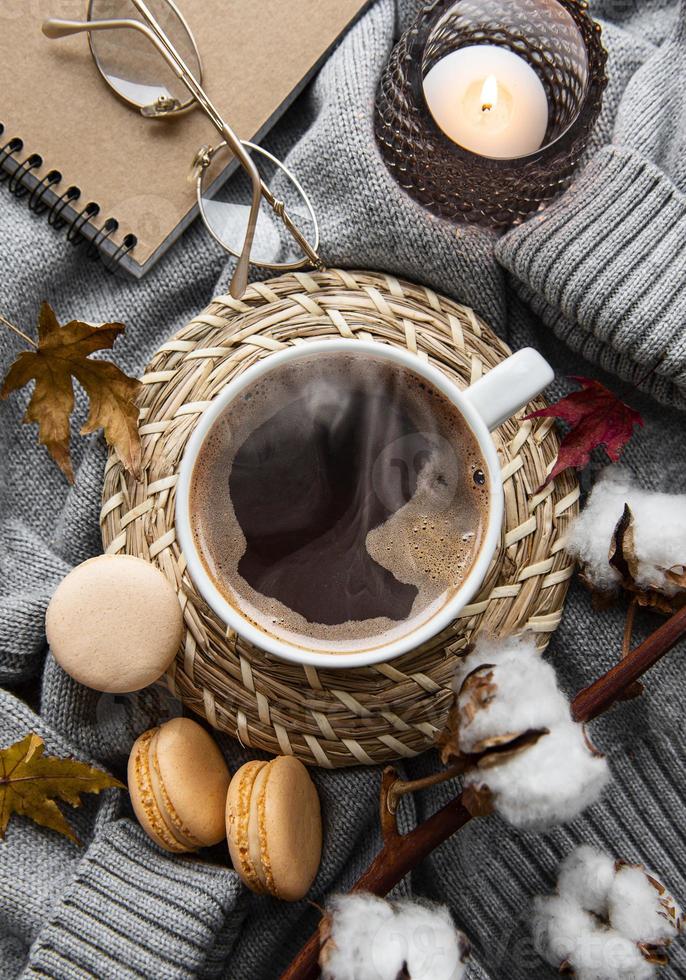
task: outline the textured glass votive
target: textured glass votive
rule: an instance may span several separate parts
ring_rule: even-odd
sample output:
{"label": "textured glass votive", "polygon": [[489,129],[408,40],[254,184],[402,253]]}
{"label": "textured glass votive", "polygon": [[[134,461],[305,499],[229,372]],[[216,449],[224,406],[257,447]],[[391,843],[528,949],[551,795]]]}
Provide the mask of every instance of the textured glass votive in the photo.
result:
{"label": "textured glass votive", "polygon": [[[522,219],[567,188],[601,108],[607,55],[601,43],[599,26],[589,17],[585,0],[439,0],[426,5],[395,47],[380,83],[376,104],[375,133],[386,164],[400,185],[427,208],[448,218],[505,227]],[[470,85],[463,72],[476,71],[478,77]]]}

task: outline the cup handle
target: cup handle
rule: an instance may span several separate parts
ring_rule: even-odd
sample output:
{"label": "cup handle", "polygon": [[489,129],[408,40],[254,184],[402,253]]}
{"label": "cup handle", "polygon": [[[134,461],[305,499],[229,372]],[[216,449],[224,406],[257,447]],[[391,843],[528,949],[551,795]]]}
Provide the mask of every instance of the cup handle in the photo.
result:
{"label": "cup handle", "polygon": [[488,429],[492,431],[513,415],[553,381],[554,371],[545,359],[533,348],[524,348],[504,360],[464,391],[463,395],[482,418]]}

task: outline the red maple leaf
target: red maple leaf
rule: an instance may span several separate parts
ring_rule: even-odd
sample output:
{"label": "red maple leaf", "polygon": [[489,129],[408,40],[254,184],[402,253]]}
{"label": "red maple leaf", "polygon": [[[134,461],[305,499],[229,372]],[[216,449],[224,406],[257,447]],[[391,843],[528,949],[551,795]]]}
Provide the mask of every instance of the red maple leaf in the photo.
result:
{"label": "red maple leaf", "polygon": [[544,485],[551,481],[559,473],[571,466],[582,468],[589,463],[591,450],[602,445],[613,463],[619,459],[622,449],[633,434],[634,427],[644,425],[641,415],[623,402],[607,388],[597,381],[582,377],[573,377],[582,387],[582,391],[576,391],[544,409],[532,413],[525,418],[554,417],[569,423],[570,429],[561,442],[556,463]]}

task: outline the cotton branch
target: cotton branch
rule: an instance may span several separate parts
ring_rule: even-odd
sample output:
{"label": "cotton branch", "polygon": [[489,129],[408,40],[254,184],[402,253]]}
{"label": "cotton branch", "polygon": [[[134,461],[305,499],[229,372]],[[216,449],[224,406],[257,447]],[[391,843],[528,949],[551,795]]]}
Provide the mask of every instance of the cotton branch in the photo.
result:
{"label": "cotton branch", "polygon": [[590,685],[578,693],[571,703],[574,719],[581,722],[591,721],[614,705],[629,687],[676,645],[686,634],[686,606],[675,613],[656,630],[632,652]]}
{"label": "cotton branch", "polygon": [[[465,805],[464,793],[458,796],[408,833],[399,834],[394,813],[396,798],[409,788],[414,789],[444,780],[445,772],[418,782],[416,786],[409,784],[399,791],[399,782],[391,766],[383,773],[381,793],[382,830],[384,839],[383,847],[350,891],[365,891],[383,897],[410,871],[418,865],[436,848],[465,825],[473,817]],[[631,653],[591,684],[578,693],[571,704],[574,720],[587,723],[613,706],[636,680],[673,648],[686,633],[686,606],[670,617]],[[282,975],[280,980],[315,980],[318,974],[319,937],[316,932],[303,947]]]}

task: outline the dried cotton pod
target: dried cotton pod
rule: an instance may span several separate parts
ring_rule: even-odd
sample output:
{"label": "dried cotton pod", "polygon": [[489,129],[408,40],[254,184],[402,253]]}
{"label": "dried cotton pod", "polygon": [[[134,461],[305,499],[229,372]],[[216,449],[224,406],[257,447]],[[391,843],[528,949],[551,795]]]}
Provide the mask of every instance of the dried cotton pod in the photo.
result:
{"label": "dried cotton pod", "polygon": [[579,559],[582,569],[582,578],[597,596],[611,597],[621,588],[633,595],[638,603],[669,614],[686,603],[686,494],[672,494],[646,491],[636,486],[626,472],[619,467],[608,467],[598,479],[584,509],[570,529],[567,546],[570,553]]}

